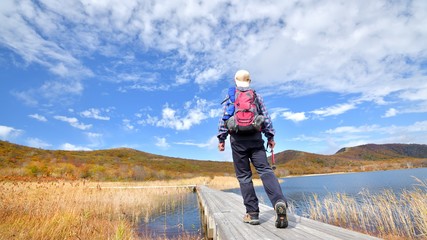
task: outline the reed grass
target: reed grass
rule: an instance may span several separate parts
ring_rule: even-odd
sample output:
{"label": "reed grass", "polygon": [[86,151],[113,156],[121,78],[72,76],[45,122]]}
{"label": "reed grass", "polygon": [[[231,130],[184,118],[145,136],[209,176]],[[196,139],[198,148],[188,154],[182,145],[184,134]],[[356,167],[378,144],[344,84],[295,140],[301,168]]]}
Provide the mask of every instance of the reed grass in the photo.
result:
{"label": "reed grass", "polygon": [[[137,225],[142,221],[148,222],[151,216],[179,207],[179,201],[184,194],[188,194],[192,189],[179,187],[189,185],[204,184],[217,189],[234,188],[239,186],[235,177],[199,177],[195,178],[166,181],[136,182],[99,182],[77,181],[48,181],[42,182],[4,181],[0,182],[0,239],[114,239],[150,239],[157,238],[157,236],[141,236],[137,231]],[[181,239],[195,239],[189,234],[184,234]],[[160,186],[171,186],[166,188]]]}
{"label": "reed grass", "polygon": [[397,194],[390,190],[385,190],[378,194],[371,194],[367,191],[363,191],[354,197],[338,193],[334,194],[330,194],[322,200],[315,194],[309,202],[309,211],[306,215],[310,218],[338,226],[345,228],[350,229],[386,239],[427,239],[427,181],[417,180],[419,184],[414,188],[410,190],[404,190],[401,194]]}
{"label": "reed grass", "polygon": [[[0,239],[135,239],[139,238],[135,226],[141,221],[147,221],[152,215],[164,210],[164,205],[168,204],[170,209],[177,206],[173,199],[179,199],[179,195],[186,194],[190,191],[185,188],[152,188],[136,189],[128,188],[120,189],[102,188],[99,184],[80,181],[70,182],[57,181],[55,182],[1,182],[0,203]],[[170,201],[165,203],[165,199]]]}

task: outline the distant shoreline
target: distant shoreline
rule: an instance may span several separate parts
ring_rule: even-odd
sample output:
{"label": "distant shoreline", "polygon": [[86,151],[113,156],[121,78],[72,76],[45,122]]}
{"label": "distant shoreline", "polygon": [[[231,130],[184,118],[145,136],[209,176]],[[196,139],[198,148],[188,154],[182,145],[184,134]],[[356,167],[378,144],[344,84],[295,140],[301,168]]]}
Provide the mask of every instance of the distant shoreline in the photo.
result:
{"label": "distant shoreline", "polygon": [[344,174],[357,173],[359,172],[336,172],[332,173],[327,173],[311,174],[295,175],[291,175],[283,177],[279,177],[282,178],[288,178],[305,177],[319,176],[328,175],[335,175]]}
{"label": "distant shoreline", "polygon": [[[402,168],[398,169],[387,169],[383,170],[367,171],[349,172],[339,172],[327,173],[309,174],[295,175],[291,175],[283,177],[278,177],[281,178],[288,178],[305,177],[319,176],[330,175],[335,175],[346,174],[359,173],[374,172],[391,171],[405,170],[412,169],[419,169],[421,168]],[[421,169],[424,168],[426,167],[422,167]]]}

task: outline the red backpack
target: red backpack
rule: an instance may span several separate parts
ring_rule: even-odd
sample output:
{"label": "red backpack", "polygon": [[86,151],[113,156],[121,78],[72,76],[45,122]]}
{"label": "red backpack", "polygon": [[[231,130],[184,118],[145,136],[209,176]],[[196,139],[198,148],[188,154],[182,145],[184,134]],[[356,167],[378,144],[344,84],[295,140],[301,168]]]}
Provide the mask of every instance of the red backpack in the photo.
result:
{"label": "red backpack", "polygon": [[264,117],[258,113],[258,110],[255,91],[251,89],[245,91],[241,91],[237,89],[235,91],[234,111],[234,115],[227,120],[226,125],[230,132],[250,132],[261,131],[262,125],[264,121]]}

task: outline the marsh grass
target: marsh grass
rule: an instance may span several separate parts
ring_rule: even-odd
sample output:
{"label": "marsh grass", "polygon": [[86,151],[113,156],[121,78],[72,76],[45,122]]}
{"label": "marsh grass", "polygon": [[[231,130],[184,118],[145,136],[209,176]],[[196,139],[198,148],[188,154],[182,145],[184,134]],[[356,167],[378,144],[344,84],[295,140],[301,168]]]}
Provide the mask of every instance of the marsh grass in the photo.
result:
{"label": "marsh grass", "polygon": [[378,194],[371,194],[367,191],[363,191],[357,197],[353,197],[343,194],[330,194],[321,201],[316,194],[309,202],[309,208],[308,217],[317,220],[345,228],[365,233],[387,239],[427,239],[427,181],[422,181],[417,179],[419,185],[411,190],[404,190],[401,194],[397,194],[389,190],[385,190]]}
{"label": "marsh grass", "polygon": [[[76,181],[50,181],[40,182],[6,181],[0,182],[0,239],[113,239],[154,239],[158,236],[142,236],[137,231],[137,225],[142,221],[148,222],[153,215],[162,214],[180,207],[182,196],[191,192],[192,188],[183,188],[179,186],[198,184],[204,184],[220,189],[239,186],[234,177],[199,177],[197,178],[168,181],[138,182],[98,182]],[[160,187],[152,188],[126,188],[126,186],[177,186],[165,188]],[[192,239],[198,238],[189,234],[184,234],[181,239]],[[125,187],[123,188],[109,188],[111,187]]]}

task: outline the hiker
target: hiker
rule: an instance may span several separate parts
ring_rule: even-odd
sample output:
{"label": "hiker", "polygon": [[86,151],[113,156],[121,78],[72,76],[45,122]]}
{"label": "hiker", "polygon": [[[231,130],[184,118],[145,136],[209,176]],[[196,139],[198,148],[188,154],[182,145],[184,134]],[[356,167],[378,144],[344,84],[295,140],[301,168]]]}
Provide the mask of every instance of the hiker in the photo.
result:
{"label": "hiker", "polygon": [[280,186],[278,180],[268,162],[263,138],[261,132],[267,139],[267,146],[272,150],[275,146],[274,136],[275,132],[272,123],[262,99],[260,95],[250,88],[251,81],[249,72],[245,70],[238,70],[235,75],[235,87],[231,87],[227,97],[223,102],[228,102],[224,106],[224,114],[220,120],[218,134],[217,136],[219,141],[218,147],[219,151],[224,151],[226,138],[230,134],[230,141],[235,172],[240,185],[241,192],[246,209],[246,213],[243,219],[244,222],[254,225],[260,224],[259,219],[259,202],[255,192],[252,180],[252,172],[250,166],[251,161],[263,183],[264,188],[276,212],[276,217],[275,226],[278,228],[286,228],[288,225],[287,214],[286,216],[287,203]]}

